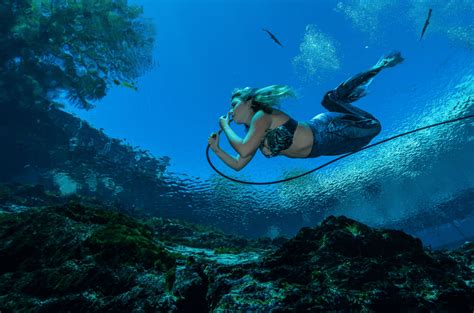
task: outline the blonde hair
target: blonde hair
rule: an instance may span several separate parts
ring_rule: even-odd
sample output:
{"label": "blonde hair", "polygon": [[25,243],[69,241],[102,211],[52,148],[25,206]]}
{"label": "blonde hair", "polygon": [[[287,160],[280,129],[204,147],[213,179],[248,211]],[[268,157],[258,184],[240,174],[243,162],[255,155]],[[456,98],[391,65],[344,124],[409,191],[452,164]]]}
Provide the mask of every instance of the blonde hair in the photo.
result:
{"label": "blonde hair", "polygon": [[244,101],[252,100],[252,109],[256,112],[262,110],[266,113],[271,113],[273,107],[279,107],[281,99],[288,97],[295,97],[295,94],[291,88],[285,85],[271,85],[261,88],[253,88],[249,87],[241,88],[237,88],[233,90],[231,98],[233,99],[236,98],[240,99]]}

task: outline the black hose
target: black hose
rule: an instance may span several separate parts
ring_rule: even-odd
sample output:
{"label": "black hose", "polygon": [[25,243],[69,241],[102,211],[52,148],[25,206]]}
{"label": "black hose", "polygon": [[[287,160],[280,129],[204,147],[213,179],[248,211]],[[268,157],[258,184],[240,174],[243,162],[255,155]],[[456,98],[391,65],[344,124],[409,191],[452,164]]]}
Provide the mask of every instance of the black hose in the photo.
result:
{"label": "black hose", "polygon": [[394,136],[364,147],[358,150],[341,156],[305,173],[284,179],[274,181],[266,182],[260,182],[244,181],[233,178],[226,175],[219,171],[212,163],[209,156],[209,151],[210,145],[207,146],[206,153],[207,160],[209,164],[219,175],[232,181],[244,184],[257,185],[268,185],[280,183],[292,180],[307,175],[320,169],[339,160],[361,151],[378,145],[403,136],[426,129],[444,124],[450,123],[474,117],[474,115],[469,115],[462,117],[445,121],[438,123],[426,126],[410,131],[400,134]]}

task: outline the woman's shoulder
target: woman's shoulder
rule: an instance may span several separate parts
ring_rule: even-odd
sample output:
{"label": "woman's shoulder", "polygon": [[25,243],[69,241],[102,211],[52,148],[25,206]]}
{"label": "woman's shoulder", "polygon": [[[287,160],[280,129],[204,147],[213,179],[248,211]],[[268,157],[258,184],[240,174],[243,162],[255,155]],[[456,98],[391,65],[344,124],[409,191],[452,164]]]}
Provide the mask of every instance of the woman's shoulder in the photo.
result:
{"label": "woman's shoulder", "polygon": [[283,111],[278,109],[274,109],[272,113],[272,120],[278,123],[278,124],[283,121],[286,121],[293,118],[289,114]]}
{"label": "woman's shoulder", "polygon": [[252,119],[255,120],[268,119],[272,119],[273,114],[271,114],[267,113],[262,110],[256,111]]}
{"label": "woman's shoulder", "polygon": [[283,111],[282,110],[273,108],[271,113],[263,112],[265,111],[261,110],[257,111],[255,115],[263,116],[267,116],[273,119],[275,118],[288,117],[289,117],[289,114],[288,114]]}
{"label": "woman's shoulder", "polygon": [[274,128],[286,122],[290,119],[293,119],[290,115],[283,111],[278,109],[274,109],[273,108],[272,113],[267,113],[262,110],[256,112],[252,120],[253,123],[257,122],[257,121],[262,124],[265,124],[267,129],[269,130]]}
{"label": "woman's shoulder", "polygon": [[257,111],[252,118],[252,124],[258,124],[262,127],[264,127],[268,128],[272,124],[273,118],[271,114],[266,113],[262,111]]}

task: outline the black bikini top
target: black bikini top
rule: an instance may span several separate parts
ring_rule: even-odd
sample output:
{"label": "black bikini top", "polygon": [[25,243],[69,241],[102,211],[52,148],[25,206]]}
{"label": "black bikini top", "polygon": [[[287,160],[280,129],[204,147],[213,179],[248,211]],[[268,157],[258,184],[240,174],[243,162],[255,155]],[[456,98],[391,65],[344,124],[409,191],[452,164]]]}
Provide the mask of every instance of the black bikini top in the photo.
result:
{"label": "black bikini top", "polygon": [[[259,147],[265,157],[270,158],[279,155],[280,152],[289,148],[293,141],[293,137],[295,132],[298,125],[298,122],[290,117],[288,121],[281,125],[273,129],[267,129],[264,139]],[[270,155],[267,155],[262,151],[266,144],[271,153]]]}

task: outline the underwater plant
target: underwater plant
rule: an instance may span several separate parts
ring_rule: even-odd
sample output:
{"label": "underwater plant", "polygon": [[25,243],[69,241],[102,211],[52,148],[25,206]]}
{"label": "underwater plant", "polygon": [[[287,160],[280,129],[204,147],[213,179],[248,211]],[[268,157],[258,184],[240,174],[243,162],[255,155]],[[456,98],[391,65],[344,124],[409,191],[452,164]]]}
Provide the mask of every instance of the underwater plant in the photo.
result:
{"label": "underwater plant", "polygon": [[153,66],[152,54],[155,32],[150,21],[141,17],[143,11],[141,7],[129,4],[126,0],[6,0],[0,4],[0,44],[5,47],[0,54],[0,83],[1,89],[0,100],[32,106],[41,103],[62,105],[61,100],[68,100],[78,107],[89,110],[94,107],[93,102],[103,98],[106,94],[108,87],[119,84],[133,87],[133,81]]}
{"label": "underwater plant", "polygon": [[354,237],[356,237],[362,234],[362,232],[358,225],[356,224],[351,224],[347,226],[346,225],[345,230],[346,230]]}

